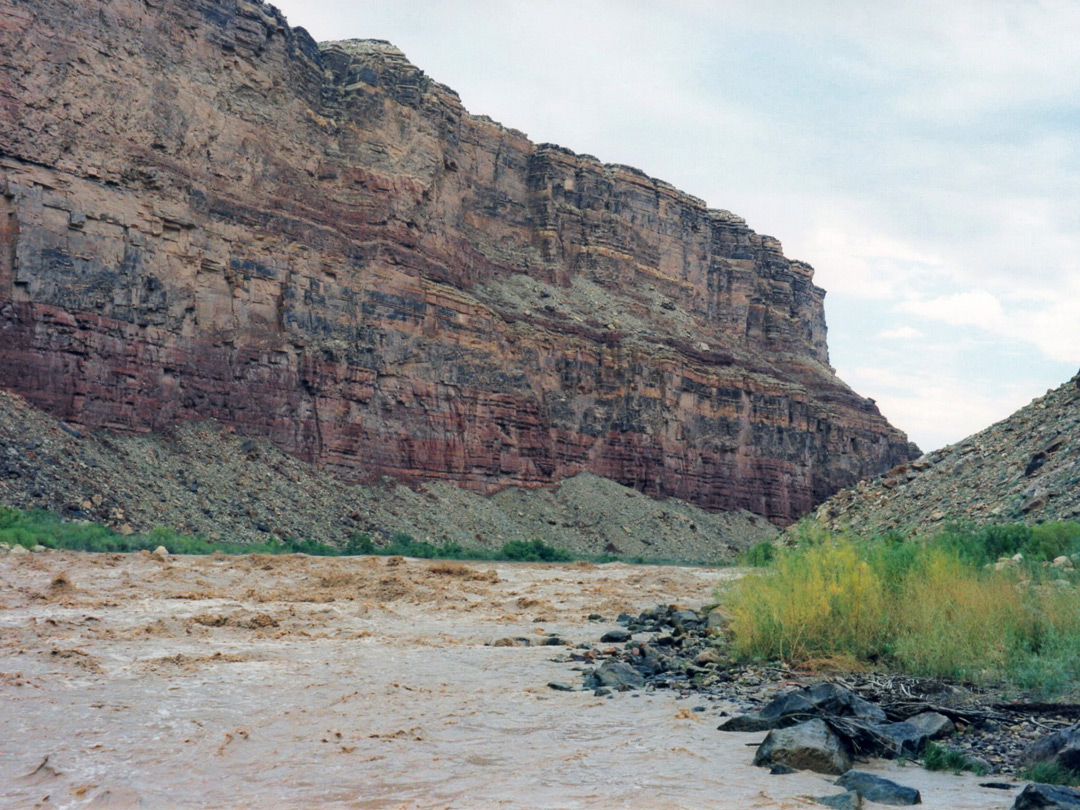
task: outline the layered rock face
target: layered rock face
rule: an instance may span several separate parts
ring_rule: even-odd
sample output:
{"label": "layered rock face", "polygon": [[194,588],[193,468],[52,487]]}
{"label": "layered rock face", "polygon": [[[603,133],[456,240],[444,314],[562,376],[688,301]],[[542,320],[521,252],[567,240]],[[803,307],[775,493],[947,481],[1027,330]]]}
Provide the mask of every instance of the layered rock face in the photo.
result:
{"label": "layered rock face", "polygon": [[710,509],[746,508],[783,524],[842,487],[917,455],[916,449],[828,367],[822,299],[808,265],[786,259],[777,240],[754,233],[742,220],[632,169],[527,140],[526,135],[465,111],[454,92],[428,78],[387,42],[359,41],[317,44],[266,3],[241,0],[0,0],[0,384],[73,424],[143,432],[186,420],[217,419],[353,481],[380,476],[450,480],[480,491],[546,485],[586,470],[657,496],[677,496]]}

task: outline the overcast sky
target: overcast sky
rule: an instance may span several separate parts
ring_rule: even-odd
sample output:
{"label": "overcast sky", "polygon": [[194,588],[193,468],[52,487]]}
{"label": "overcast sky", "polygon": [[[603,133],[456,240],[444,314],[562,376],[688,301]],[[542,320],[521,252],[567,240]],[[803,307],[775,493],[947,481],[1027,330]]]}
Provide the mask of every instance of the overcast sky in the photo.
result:
{"label": "overcast sky", "polygon": [[316,39],[379,38],[393,41],[421,70],[458,91],[467,109],[526,132],[534,142],[553,142],[609,162],[629,164],[745,218],[752,229],[781,239],[787,256],[809,262],[825,290],[832,365],[857,392],[876,399],[885,416],[928,451],[980,430],[1073,376],[1080,365],[1080,3],[1075,0],[775,1],[762,0],[528,0],[275,0],[293,25],[305,26]]}

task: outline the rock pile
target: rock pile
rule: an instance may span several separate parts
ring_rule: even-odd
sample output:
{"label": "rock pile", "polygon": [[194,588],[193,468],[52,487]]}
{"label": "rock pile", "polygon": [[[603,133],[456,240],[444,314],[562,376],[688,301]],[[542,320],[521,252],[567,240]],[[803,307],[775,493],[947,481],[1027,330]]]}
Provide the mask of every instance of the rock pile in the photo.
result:
{"label": "rock pile", "polygon": [[[921,712],[901,721],[891,721],[883,709],[859,697],[847,689],[834,683],[823,682],[804,689],[788,692],[776,698],[755,714],[732,717],[718,727],[723,731],[748,731],[802,729],[818,737],[821,726],[829,730],[822,750],[831,753],[836,745],[850,756],[856,754],[868,756],[918,758],[930,739],[939,739],[950,735],[955,728],[948,718],[936,712]],[[787,740],[791,735],[778,735],[777,739]],[[764,761],[759,764],[769,764],[783,759]],[[774,737],[771,731],[767,743]]]}
{"label": "rock pile", "polygon": [[[750,666],[730,660],[721,630],[723,621],[718,611],[707,608],[696,611],[663,604],[633,617],[624,613],[617,618],[621,628],[604,631],[599,645],[586,643],[568,651],[565,661],[578,663],[584,674],[581,688],[609,698],[619,691],[673,689],[682,697],[700,696],[705,701],[723,701],[747,708],[744,713],[726,718],[718,729],[727,732],[768,732],[753,761],[776,775],[800,768],[845,776],[839,784],[852,793],[814,799],[831,807],[859,807],[863,798],[880,803],[910,804],[919,802],[917,792],[849,769],[859,757],[920,759],[930,741],[956,753],[976,772],[1015,774],[1020,767],[1045,761],[1070,770],[1080,770],[1080,724],[1072,724],[1080,714],[1080,706],[999,701],[993,694],[981,694],[966,686],[938,681],[869,676],[849,677],[848,685],[825,681],[794,689],[790,686],[806,676],[782,667]],[[1071,791],[1034,785],[1015,806],[1080,808],[1080,804],[1035,804],[1049,796],[1063,803]],[[892,802],[877,797],[877,790],[891,791]],[[559,681],[550,687],[564,691],[573,688]],[[995,787],[1013,788],[1016,783],[993,783]],[[709,706],[699,703],[693,711],[707,712]]]}
{"label": "rock pile", "polygon": [[954,445],[942,448],[834,495],[806,519],[808,523],[832,530],[850,529],[865,536],[892,530],[915,534],[932,533],[951,521],[969,521],[977,525],[1006,522],[1035,522],[1080,518],[1080,374],[1039,398],[1002,421]]}

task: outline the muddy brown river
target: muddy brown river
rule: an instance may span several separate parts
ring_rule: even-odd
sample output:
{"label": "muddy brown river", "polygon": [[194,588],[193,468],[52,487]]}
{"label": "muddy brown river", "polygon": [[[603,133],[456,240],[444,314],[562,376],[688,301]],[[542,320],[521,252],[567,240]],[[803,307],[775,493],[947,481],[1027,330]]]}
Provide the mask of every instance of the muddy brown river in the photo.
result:
{"label": "muddy brown river", "polygon": [[[734,569],[605,565],[464,564],[378,558],[174,557],[51,553],[0,557],[0,808],[278,808],[283,810],[317,808],[815,808],[809,797],[840,792],[823,776],[807,772],[775,777],[749,764],[761,735],[716,732],[724,702],[711,702],[704,713],[689,710],[700,701],[665,691],[621,693],[610,698],[548,689],[548,681],[582,682],[561,648],[489,646],[497,638],[558,633],[572,643],[595,642],[608,626],[587,620],[589,614],[635,613],[662,602],[698,607]],[[979,788],[979,777],[929,773],[916,766],[876,761],[859,766],[920,789],[927,808],[1008,808],[1016,792]]]}

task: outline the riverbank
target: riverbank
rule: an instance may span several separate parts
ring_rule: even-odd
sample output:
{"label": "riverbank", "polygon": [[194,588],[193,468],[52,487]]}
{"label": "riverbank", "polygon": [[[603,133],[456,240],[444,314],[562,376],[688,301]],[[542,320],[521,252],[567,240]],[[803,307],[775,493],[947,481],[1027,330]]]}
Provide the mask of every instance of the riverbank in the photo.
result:
{"label": "riverbank", "polygon": [[[715,729],[724,716],[743,710],[743,700],[704,700],[672,690],[636,691],[597,697],[590,691],[557,692],[547,683],[580,679],[566,647],[540,645],[547,638],[595,645],[619,613],[636,614],[661,602],[700,607],[720,579],[739,575],[736,569],[577,564],[451,563],[392,558],[168,557],[53,552],[0,558],[0,697],[6,709],[0,716],[0,807],[240,808],[272,805],[283,808],[685,807],[778,808],[815,807],[807,797],[838,792],[824,776],[807,772],[775,777],[749,763],[762,733],[723,734]],[[986,777],[928,772],[916,766],[876,761],[860,766],[919,789],[929,808],[1008,808],[1017,792],[980,788]],[[532,638],[531,646],[493,646],[503,639]]]}

